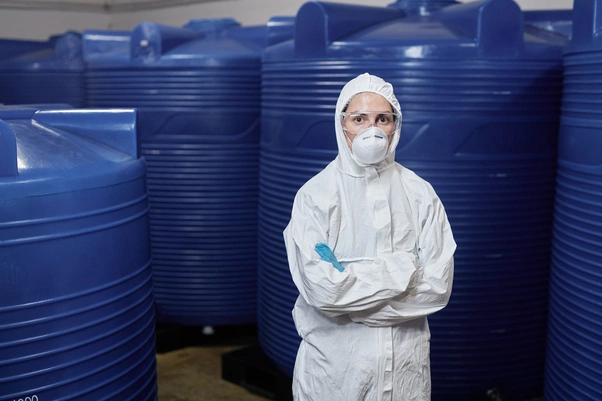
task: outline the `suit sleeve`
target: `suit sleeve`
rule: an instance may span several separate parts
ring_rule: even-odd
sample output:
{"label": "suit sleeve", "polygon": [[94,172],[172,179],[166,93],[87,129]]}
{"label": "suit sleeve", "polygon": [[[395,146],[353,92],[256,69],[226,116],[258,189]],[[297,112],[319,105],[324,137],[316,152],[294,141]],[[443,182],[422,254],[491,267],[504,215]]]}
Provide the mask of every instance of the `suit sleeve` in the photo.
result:
{"label": "suit sleeve", "polygon": [[[433,192],[434,200],[420,210],[421,231],[418,238],[417,273],[404,291],[384,302],[371,308],[350,313],[350,317],[353,321],[372,326],[389,326],[420,317],[432,314],[444,308],[447,304],[451,295],[454,269],[454,261],[453,256],[456,246],[444,208],[440,201]],[[381,256],[391,264],[404,265],[405,255],[393,254]]]}
{"label": "suit sleeve", "polygon": [[336,270],[331,263],[321,260],[315,249],[316,243],[325,243],[332,247],[328,233],[332,219],[337,219],[337,206],[334,202],[325,207],[320,207],[313,200],[310,196],[299,192],[295,199],[290,221],[284,232],[284,237],[289,265],[293,280],[301,295],[308,304],[318,309],[328,316],[336,316],[344,314],[369,312],[385,306],[409,291],[409,284],[415,280],[417,272],[417,256],[410,253],[399,253],[395,255],[386,255],[369,260],[343,264],[345,268],[343,272]]}

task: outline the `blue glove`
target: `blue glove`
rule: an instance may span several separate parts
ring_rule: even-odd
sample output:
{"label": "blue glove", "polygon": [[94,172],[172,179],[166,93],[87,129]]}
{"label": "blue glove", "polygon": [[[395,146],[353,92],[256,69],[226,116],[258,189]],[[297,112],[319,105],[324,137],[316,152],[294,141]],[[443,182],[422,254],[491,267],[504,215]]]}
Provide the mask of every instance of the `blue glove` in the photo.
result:
{"label": "blue glove", "polygon": [[344,267],[339,263],[334,254],[327,244],[323,243],[318,243],[315,247],[316,251],[322,260],[331,263],[335,269],[336,269],[340,272],[344,272]]}

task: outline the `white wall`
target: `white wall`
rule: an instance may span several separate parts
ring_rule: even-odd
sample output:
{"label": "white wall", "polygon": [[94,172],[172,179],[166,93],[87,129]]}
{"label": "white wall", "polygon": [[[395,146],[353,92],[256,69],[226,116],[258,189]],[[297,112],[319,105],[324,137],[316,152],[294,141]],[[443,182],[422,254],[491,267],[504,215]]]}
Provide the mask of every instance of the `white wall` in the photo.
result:
{"label": "white wall", "polygon": [[[295,16],[298,10],[307,0],[220,0],[193,5],[132,12],[124,12],[109,14],[98,12],[83,12],[27,10],[18,10],[4,9],[0,10],[0,38],[10,38],[43,40],[47,39],[50,35],[63,33],[68,30],[82,31],[86,29],[124,29],[129,30],[144,21],[151,21],[173,26],[182,26],[191,19],[200,18],[217,18],[230,17],[235,19],[244,25],[264,24],[273,16]],[[572,9],[573,0],[516,0],[522,9]],[[395,0],[327,0],[336,2],[384,6],[390,4]],[[473,0],[459,0],[465,2]]]}
{"label": "white wall", "polygon": [[[219,1],[187,6],[183,6],[166,9],[149,10],[144,12],[128,13],[120,13],[113,16],[113,26],[117,29],[130,29],[145,20],[152,21],[174,26],[181,26],[191,19],[198,18],[215,18],[232,17],[244,25],[250,25],[265,24],[273,16],[294,16],[306,0],[223,0]],[[381,0],[327,0],[333,2],[353,4],[360,4],[380,6],[389,4],[393,1]]]}
{"label": "white wall", "polygon": [[27,10],[18,10],[2,9],[0,12],[0,38],[8,39],[46,40],[49,36],[56,34],[61,34],[69,30],[74,30],[80,32],[86,29],[110,29],[110,24],[111,16],[105,13],[83,12]]}

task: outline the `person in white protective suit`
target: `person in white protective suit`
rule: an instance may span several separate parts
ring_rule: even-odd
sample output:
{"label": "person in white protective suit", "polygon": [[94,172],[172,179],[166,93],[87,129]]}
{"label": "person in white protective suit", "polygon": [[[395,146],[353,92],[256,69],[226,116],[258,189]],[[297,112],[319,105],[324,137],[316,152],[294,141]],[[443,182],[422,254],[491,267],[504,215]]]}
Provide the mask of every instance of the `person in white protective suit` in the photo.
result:
{"label": "person in white protective suit", "polygon": [[292,277],[300,293],[293,310],[294,323],[302,339],[294,367],[293,393],[295,401],[397,401],[430,400],[430,333],[426,317],[444,308],[450,299],[453,277],[453,257],[456,247],[444,208],[430,184],[393,160],[400,135],[401,111],[391,85],[380,78],[369,74],[363,74],[344,85],[336,105],[335,124],[338,155],[326,168],[304,184],[295,197],[290,222],[283,233]]}

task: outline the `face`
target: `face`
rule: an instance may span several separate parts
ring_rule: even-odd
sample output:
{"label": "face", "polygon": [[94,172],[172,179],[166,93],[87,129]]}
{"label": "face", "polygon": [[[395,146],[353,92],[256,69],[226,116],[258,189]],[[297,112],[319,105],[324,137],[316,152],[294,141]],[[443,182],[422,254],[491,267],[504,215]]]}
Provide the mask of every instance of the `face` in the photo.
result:
{"label": "face", "polygon": [[395,130],[395,122],[392,115],[393,109],[389,102],[382,96],[378,94],[370,92],[363,92],[354,96],[348,104],[345,113],[342,123],[345,133],[348,139],[347,143],[350,148],[353,140],[363,130],[373,125],[380,128],[391,138]]}

